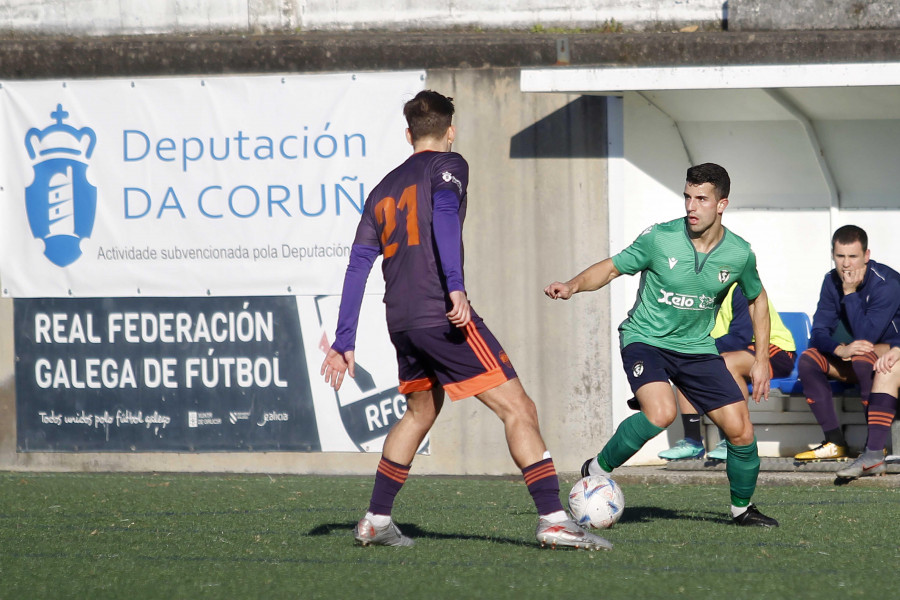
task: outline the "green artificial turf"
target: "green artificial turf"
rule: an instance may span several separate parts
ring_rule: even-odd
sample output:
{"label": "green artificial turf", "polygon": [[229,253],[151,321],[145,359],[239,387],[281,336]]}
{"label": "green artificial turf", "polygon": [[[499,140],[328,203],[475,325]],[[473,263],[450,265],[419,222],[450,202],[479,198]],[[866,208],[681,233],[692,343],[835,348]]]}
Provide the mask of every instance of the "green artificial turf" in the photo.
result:
{"label": "green artificial turf", "polygon": [[[616,545],[611,552],[541,550],[534,540],[535,513],[524,485],[517,479],[411,477],[398,498],[394,515],[402,530],[417,540],[414,548],[357,547],[350,531],[367,506],[372,477],[217,475],[25,474],[0,472],[0,598],[127,598],[370,598],[389,600],[429,598],[714,598],[724,600],[751,598],[889,598],[900,590],[900,489],[861,487],[759,487],[754,499],[765,513],[781,520],[779,529],[738,528],[730,524],[726,479],[715,485],[624,485],[627,506],[621,522],[602,534]],[[563,481],[564,494],[573,481]]]}

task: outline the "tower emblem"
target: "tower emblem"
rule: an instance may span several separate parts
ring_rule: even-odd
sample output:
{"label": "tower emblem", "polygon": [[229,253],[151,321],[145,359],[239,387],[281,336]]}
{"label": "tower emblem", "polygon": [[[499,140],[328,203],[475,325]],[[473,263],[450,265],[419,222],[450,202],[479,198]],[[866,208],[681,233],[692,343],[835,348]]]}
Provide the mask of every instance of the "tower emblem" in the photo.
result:
{"label": "tower emblem", "polygon": [[61,267],[70,265],[81,256],[80,239],[90,237],[94,224],[96,212],[97,188],[87,180],[87,167],[96,143],[96,136],[92,128],[77,129],[63,122],[69,115],[59,103],[51,116],[56,122],[41,130],[32,127],[26,134],[24,144],[33,163],[34,180],[25,190],[26,211],[32,234],[45,242],[44,254],[53,263]]}

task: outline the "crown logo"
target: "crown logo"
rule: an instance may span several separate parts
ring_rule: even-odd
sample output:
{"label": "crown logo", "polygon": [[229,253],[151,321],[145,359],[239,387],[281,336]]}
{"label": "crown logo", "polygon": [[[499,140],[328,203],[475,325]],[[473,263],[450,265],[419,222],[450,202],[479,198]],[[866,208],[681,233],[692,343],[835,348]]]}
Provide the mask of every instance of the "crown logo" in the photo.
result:
{"label": "crown logo", "polygon": [[63,121],[70,115],[59,104],[51,116],[56,122],[44,129],[30,128],[26,134],[24,144],[33,163],[34,181],[25,190],[26,213],[33,236],[44,241],[46,257],[57,266],[66,267],[81,257],[80,241],[91,236],[96,212],[97,190],[87,179],[87,161],[92,155],[96,142],[96,135],[91,128],[77,129]]}
{"label": "crown logo", "polygon": [[90,159],[96,143],[96,136],[93,130],[89,128],[77,129],[63,122],[70,114],[62,108],[62,104],[58,104],[56,110],[50,114],[51,118],[55,119],[55,123],[42,130],[33,127],[26,133],[25,144],[30,158],[44,160],[50,158],[79,158]]}

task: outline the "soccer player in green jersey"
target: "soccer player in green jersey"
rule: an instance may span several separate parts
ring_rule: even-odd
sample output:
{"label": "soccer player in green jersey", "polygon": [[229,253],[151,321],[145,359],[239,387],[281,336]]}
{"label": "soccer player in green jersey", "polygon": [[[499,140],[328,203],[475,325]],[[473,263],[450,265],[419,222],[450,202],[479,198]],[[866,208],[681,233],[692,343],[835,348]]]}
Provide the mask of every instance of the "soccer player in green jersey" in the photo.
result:
{"label": "soccer player in green jersey", "polygon": [[[729,202],[730,179],[726,170],[719,165],[708,163],[688,168],[684,192],[686,217],[648,227],[631,245],[617,255],[592,265],[569,281],[552,283],[543,290],[549,298],[568,300],[574,293],[598,290],[620,275],[642,273],[638,299],[620,328],[623,366],[642,411],[624,420],[598,455],[584,463],[581,475],[608,474],[631,458],[644,444],[668,427],[677,416],[676,399],[670,381],[685,393],[723,431],[727,439],[726,471],[730,485],[732,518],[737,525],[775,527],[778,521],[762,514],[750,501],[756,486],[760,464],[756,440],[747,405],[710,336],[718,307],[735,281],[747,297],[756,345],[765,348],[769,346],[770,328],[767,295],[757,272],[755,256],[747,242],[722,226],[722,215]],[[770,372],[768,352],[756,354],[750,374],[755,402],[768,397]]]}

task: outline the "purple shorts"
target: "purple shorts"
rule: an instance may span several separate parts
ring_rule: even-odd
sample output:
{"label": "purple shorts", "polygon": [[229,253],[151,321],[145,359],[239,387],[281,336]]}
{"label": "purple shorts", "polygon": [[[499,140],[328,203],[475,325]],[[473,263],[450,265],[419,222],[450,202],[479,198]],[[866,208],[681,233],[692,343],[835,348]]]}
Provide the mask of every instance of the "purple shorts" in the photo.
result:
{"label": "purple shorts", "polygon": [[623,365],[633,392],[649,383],[670,381],[686,395],[700,412],[706,413],[732,403],[743,401],[743,395],[726,366],[723,358],[717,354],[687,354],[660,348],[637,342],[628,345],[622,351]]}
{"label": "purple shorts", "polygon": [[430,390],[437,385],[441,386],[453,401],[477,395],[494,388],[517,376],[508,356],[480,318],[476,316],[466,327],[461,329],[448,322],[446,326],[410,330],[390,333],[390,338],[396,348],[400,383],[399,392],[406,393]]}
{"label": "purple shorts", "polygon": [[[781,378],[788,377],[793,370],[796,352],[786,351],[773,344],[769,345],[770,375],[771,378]],[[755,346],[752,344],[748,347],[747,351],[755,355]]]}

